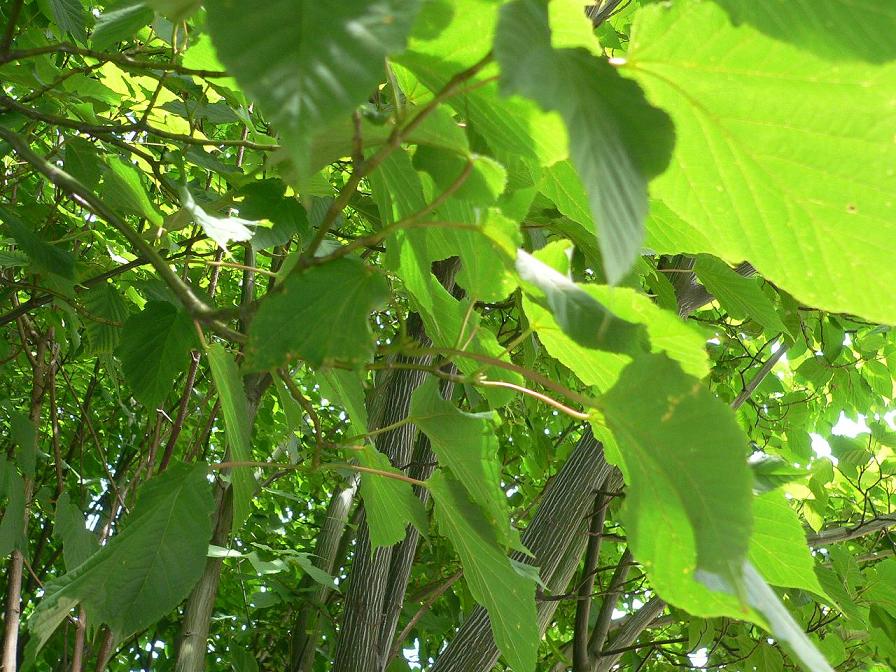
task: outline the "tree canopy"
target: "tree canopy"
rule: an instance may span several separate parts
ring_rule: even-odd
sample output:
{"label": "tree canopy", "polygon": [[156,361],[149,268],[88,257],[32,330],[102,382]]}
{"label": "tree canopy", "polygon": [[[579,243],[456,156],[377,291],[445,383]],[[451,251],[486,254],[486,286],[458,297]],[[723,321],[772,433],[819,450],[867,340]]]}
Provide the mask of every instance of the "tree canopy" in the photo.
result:
{"label": "tree canopy", "polygon": [[447,672],[645,672],[697,668],[764,672],[896,669],[896,331],[896,12],[887,0],[598,0],[309,0],[2,0],[0,11],[0,576],[6,593],[0,670]]}

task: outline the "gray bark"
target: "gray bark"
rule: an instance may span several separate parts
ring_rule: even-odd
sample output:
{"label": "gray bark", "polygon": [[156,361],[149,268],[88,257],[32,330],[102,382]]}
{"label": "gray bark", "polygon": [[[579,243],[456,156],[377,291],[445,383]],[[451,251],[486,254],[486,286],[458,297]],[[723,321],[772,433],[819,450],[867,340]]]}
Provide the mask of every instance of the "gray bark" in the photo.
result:
{"label": "gray bark", "polygon": [[[586,542],[587,519],[596,493],[614,469],[605,459],[602,446],[588,428],[558,474],[545,496],[531,523],[522,536],[523,543],[535,556],[534,560],[518,554],[515,559],[535,564],[539,567],[542,580],[553,590],[563,591],[575,572]],[[474,611],[436,662],[432,672],[485,672],[493,667],[498,659],[499,653],[493,637],[487,613],[480,607]],[[547,627],[559,603],[555,601],[543,601],[538,604],[539,629],[542,634]]]}
{"label": "gray bark", "polygon": [[[321,611],[330,592],[328,588],[317,583],[307,575],[300,582],[299,589],[309,595],[299,612],[294,624],[291,641],[290,672],[310,672],[313,665],[315,652],[320,633],[318,626]],[[358,485],[358,477],[353,477],[345,486],[333,494],[316,543],[314,565],[332,575],[338,561],[341,544]]]}
{"label": "gray bark", "polygon": [[[409,545],[377,549],[372,553],[366,518],[362,515],[343,611],[343,620],[336,646],[333,672],[378,672],[384,667],[389,648],[391,635],[397,615],[393,613],[393,600],[400,596],[402,600],[416,545],[416,539]],[[372,427],[384,427],[408,418],[411,395],[422,383],[427,373],[417,370],[397,369],[390,372],[382,386],[378,385],[371,406]],[[376,437],[376,448],[388,456],[394,466],[404,469],[411,462],[417,433],[415,425],[406,424]],[[444,287],[450,291],[454,288],[454,279],[459,261],[455,258],[434,264],[434,273]],[[422,345],[429,345],[420,317],[414,313],[408,319],[408,335]],[[398,360],[427,366],[432,358],[409,359],[399,356]],[[404,576],[389,577],[393,568]]]}

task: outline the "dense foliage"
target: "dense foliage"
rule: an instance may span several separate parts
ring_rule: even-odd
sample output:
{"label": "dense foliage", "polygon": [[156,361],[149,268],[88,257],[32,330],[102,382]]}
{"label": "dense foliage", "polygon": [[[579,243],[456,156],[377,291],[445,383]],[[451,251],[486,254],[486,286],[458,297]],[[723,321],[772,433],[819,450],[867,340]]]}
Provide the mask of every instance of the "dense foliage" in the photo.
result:
{"label": "dense foliage", "polygon": [[733,671],[896,669],[896,541],[894,396],[896,299],[896,12],[888,0],[604,0],[586,9],[577,0],[120,0],[2,0],[0,15],[0,574],[6,592],[0,670],[354,671],[643,671],[706,667]]}

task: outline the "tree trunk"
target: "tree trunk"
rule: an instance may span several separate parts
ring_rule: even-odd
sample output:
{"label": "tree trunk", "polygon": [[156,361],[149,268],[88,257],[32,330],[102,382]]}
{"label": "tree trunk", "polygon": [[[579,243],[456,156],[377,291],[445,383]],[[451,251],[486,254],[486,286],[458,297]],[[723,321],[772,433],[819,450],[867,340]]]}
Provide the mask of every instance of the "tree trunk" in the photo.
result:
{"label": "tree trunk", "polygon": [[[333,672],[380,672],[385,664],[397,615],[392,613],[394,605],[385,601],[388,592],[390,601],[399,596],[403,599],[410,568],[416,546],[416,537],[412,535],[410,543],[371,551],[368,526],[362,514],[343,612],[343,620],[336,647]],[[411,395],[423,382],[427,374],[420,370],[396,369],[385,380],[381,390],[378,385],[370,414],[372,427],[384,427],[406,419],[409,414]],[[395,467],[405,470],[411,461],[415,446],[417,430],[413,424],[406,424],[377,436],[376,448],[387,456]],[[456,258],[434,263],[434,274],[449,292],[454,289],[454,278],[459,264]],[[425,346],[429,343],[419,316],[413,312],[408,319],[408,336]],[[409,359],[400,356],[398,360],[427,366],[432,358]]]}
{"label": "tree trunk", "polygon": [[[314,656],[319,636],[318,624],[321,610],[330,592],[328,588],[315,582],[306,575],[300,582],[300,591],[306,591],[311,595],[302,606],[295,621],[292,634],[290,672],[310,672],[314,661]],[[358,478],[353,476],[346,486],[335,493],[331,500],[316,544],[314,565],[332,575],[339,559],[338,554],[358,485]]]}
{"label": "tree trunk", "polygon": [[[591,510],[595,495],[614,469],[605,459],[602,447],[588,427],[546,494],[542,503],[522,538],[524,544],[535,556],[534,560],[517,553],[514,559],[538,565],[543,580],[552,590],[563,591],[575,572],[586,542],[587,518]],[[479,606],[464,623],[455,637],[437,660],[432,672],[486,672],[492,669],[499,657],[487,613]],[[538,621],[541,634],[547,628],[559,603],[553,600],[539,602],[538,607]]]}

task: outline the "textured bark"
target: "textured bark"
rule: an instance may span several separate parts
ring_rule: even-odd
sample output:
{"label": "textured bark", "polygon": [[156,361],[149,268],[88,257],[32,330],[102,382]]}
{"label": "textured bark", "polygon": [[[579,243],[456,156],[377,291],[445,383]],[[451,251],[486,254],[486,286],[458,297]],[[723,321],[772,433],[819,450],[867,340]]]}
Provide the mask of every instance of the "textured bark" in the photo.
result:
{"label": "textured bark", "polygon": [[[563,590],[567,586],[577,567],[586,542],[587,520],[596,494],[614,468],[605,461],[602,447],[588,428],[558,474],[545,496],[531,523],[522,536],[523,544],[535,555],[534,559],[518,555],[514,559],[538,565],[542,579],[552,590]],[[480,607],[474,610],[436,662],[432,672],[485,672],[492,669],[499,657],[487,613]],[[538,620],[541,634],[547,628],[559,603],[555,601],[543,601],[538,604]]]}
{"label": "textured bark", "polygon": [[[204,672],[209,628],[218,589],[223,558],[208,558],[202,575],[188,598],[181,624],[176,665],[176,672]],[[215,494],[215,525],[210,543],[219,546],[226,546],[232,524],[233,515],[232,488],[218,481]],[[261,397],[271,382],[269,374],[253,374],[245,379],[248,404],[249,424],[253,423]]]}
{"label": "textured bark", "polygon": [[[313,665],[315,651],[319,637],[318,623],[323,606],[330,592],[328,588],[315,582],[307,575],[300,581],[299,591],[310,595],[300,610],[293,629],[291,644],[291,657],[290,668],[291,672],[310,672]],[[350,479],[348,484],[333,495],[317,540],[314,564],[323,571],[333,575],[338,558],[339,551],[358,485],[357,477]]]}
{"label": "textured bark", "polygon": [[[675,291],[678,303],[679,315],[684,318],[699,309],[714,299],[704,286],[699,284],[695,275],[692,271],[695,263],[695,257],[684,255],[676,255],[661,265],[661,270],[677,272],[669,273],[671,283]],[[733,270],[744,277],[751,277],[756,274],[756,269],[747,262],[742,262]]]}
{"label": "textured bark", "polygon": [[582,569],[581,580],[577,589],[577,599],[574,626],[574,641],[573,654],[574,672],[586,672],[590,666],[588,651],[588,633],[596,574],[606,513],[610,501],[608,495],[602,494],[596,497],[587,539],[584,565]]}
{"label": "textured bark", "polygon": [[[375,672],[379,658],[380,624],[393,548],[381,548],[371,551],[366,515],[362,514],[344,607],[343,621],[337,644],[333,670],[337,672]],[[383,392],[389,397],[379,426],[388,426],[408,417],[411,393],[423,382],[424,372],[414,370],[398,370],[390,378],[388,388]],[[400,467],[410,462],[416,429],[412,424],[406,424],[376,437],[377,449],[389,457],[393,465]]]}
{"label": "textured bark", "polygon": [[[654,597],[631,617],[612,640],[605,650],[617,650],[631,645],[640,635],[662,612],[665,608],[666,604],[661,598]],[[623,653],[616,653],[599,658],[594,672],[608,672],[616,663]]]}
{"label": "textured bark", "polygon": [[[388,655],[393,646],[393,639],[396,635],[397,624],[404,602],[409,579],[419,541],[419,533],[413,526],[409,526],[405,538],[394,551],[391,560],[380,630],[380,660],[384,667],[388,662]],[[431,447],[428,437],[420,433],[417,438],[409,475],[418,480],[424,481],[431,476],[435,468],[437,459]],[[415,486],[413,490],[424,506],[429,502],[429,489]],[[444,381],[441,390],[443,398],[450,399],[453,393],[454,386],[452,382]],[[453,366],[451,372],[456,372]]]}
{"label": "textured bark", "polygon": [[605,592],[600,612],[588,643],[589,663],[599,652],[603,650],[610,627],[612,615],[620,594],[621,594],[631,566],[632,553],[627,547],[612,576],[608,587]]}
{"label": "textured bark", "polygon": [[[407,577],[401,585],[398,581],[389,582],[394,557],[396,571],[402,570],[406,561],[399,546],[371,550],[366,517],[362,514],[343,612],[343,620],[336,646],[333,668],[333,672],[379,672],[385,664],[390,642],[382,643],[388,637],[383,634],[387,590],[391,596],[400,592],[403,598]],[[394,369],[386,378],[382,387],[377,386],[377,397],[371,400],[372,427],[384,427],[406,419],[409,413],[411,395],[423,382],[427,373],[418,370]],[[403,469],[411,462],[417,431],[414,425],[406,424],[378,436],[375,443],[378,450],[388,456],[394,466]],[[458,264],[454,258],[434,265],[434,272],[443,286],[450,291],[454,286],[454,278]],[[419,315],[413,314],[408,318],[408,336],[422,345],[429,344]],[[432,358],[409,359],[399,356],[398,361],[428,366]],[[389,606],[389,619],[393,618]]]}
{"label": "textured bark", "polygon": [[[204,572],[188,599],[182,622],[176,668],[176,672],[200,672],[204,671],[210,620],[214,606],[223,562],[223,558],[208,558]],[[228,486],[218,484],[216,495],[218,505],[216,509],[217,515],[214,532],[210,543],[219,546],[226,546],[232,522],[232,489]]]}

